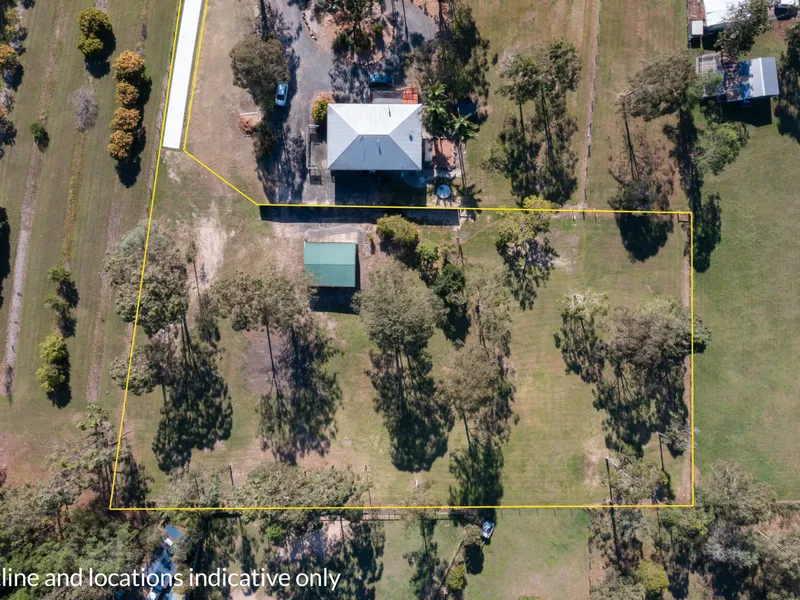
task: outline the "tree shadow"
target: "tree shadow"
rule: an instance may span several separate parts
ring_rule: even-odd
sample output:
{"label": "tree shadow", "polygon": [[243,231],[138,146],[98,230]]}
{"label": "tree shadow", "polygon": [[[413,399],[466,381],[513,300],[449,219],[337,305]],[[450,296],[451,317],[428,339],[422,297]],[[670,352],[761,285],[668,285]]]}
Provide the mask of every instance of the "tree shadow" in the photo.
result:
{"label": "tree shadow", "polygon": [[294,323],[289,341],[281,347],[276,360],[278,378],[287,380],[288,395],[273,389],[263,396],[259,407],[262,448],[269,448],[279,459],[295,464],[298,456],[313,452],[323,455],[329,450],[331,438],[336,437],[335,415],[343,397],[336,374],[328,370],[328,361],[340,352],[312,318]]}
{"label": "tree shadow", "polygon": [[153,506],[153,502],[148,499],[153,479],[146,471],[144,466],[136,461],[126,444],[119,458],[115,484],[114,501],[115,507],[148,507]]}
{"label": "tree shadow", "polygon": [[400,470],[411,471],[429,470],[435,459],[445,454],[447,448],[448,434],[453,424],[453,415],[448,404],[439,398],[435,391],[435,381],[431,373],[432,361],[427,351],[423,350],[413,355],[396,355],[389,353],[375,353],[371,354],[372,370],[368,374],[377,393],[375,400],[376,411],[383,415],[385,425],[390,435],[391,456],[393,464]]}
{"label": "tree shadow", "polygon": [[64,373],[65,379],[55,390],[47,393],[48,398],[54,407],[62,409],[68,406],[72,399],[72,395],[70,382],[71,378],[71,369],[69,357],[68,356],[58,363],[58,367],[62,368]]}
{"label": "tree shadow", "polygon": [[96,79],[101,78],[109,74],[111,69],[110,62],[110,58],[116,50],[116,37],[112,30],[102,38],[103,48],[101,52],[95,55],[90,58],[88,57],[84,59],[86,69],[89,74]]}
{"label": "tree shadow", "polygon": [[157,430],[152,446],[161,470],[167,472],[185,466],[190,463],[192,450],[212,450],[218,441],[226,440],[231,434],[233,411],[227,385],[217,371],[216,352],[212,347],[190,342],[188,351],[173,373],[168,374],[168,389]]}
{"label": "tree shadow", "polygon": [[783,135],[789,135],[800,143],[800,84],[798,80],[799,72],[790,62],[786,56],[782,55],[779,61],[778,74],[778,80],[780,92],[774,107],[774,114],[778,121],[778,130]]}
{"label": "tree shadow", "polygon": [[138,177],[141,172],[141,155],[146,145],[146,128],[142,127],[139,131],[134,134],[134,141],[129,158],[118,161],[115,168],[120,182],[127,188],[133,187],[137,181]]}
{"label": "tree shadow", "polygon": [[511,246],[498,243],[498,251],[506,267],[506,282],[509,290],[518,302],[523,310],[532,308],[537,295],[537,289],[548,281],[556,259],[559,255],[546,237],[541,238],[537,237],[525,244]]}
{"label": "tree shadow", "polygon": [[673,230],[673,222],[668,216],[645,214],[615,213],[615,219],[619,229],[622,242],[632,262],[639,261],[644,261],[656,255],[662,247],[666,245],[669,235]]}
{"label": "tree shadow", "polygon": [[449,504],[453,506],[485,506],[498,505],[503,494],[502,471],[504,461],[501,444],[494,440],[488,438],[474,443],[472,449],[466,448],[458,449],[451,453],[449,471],[455,478],[457,483],[450,486],[449,495]]}
{"label": "tree shadow", "polygon": [[302,133],[292,133],[289,123],[280,123],[274,126],[276,142],[274,150],[270,156],[263,156],[257,160],[257,174],[262,186],[264,194],[273,202],[280,203],[298,202],[302,201],[302,192],[307,174],[305,155],[305,142]]}
{"label": "tree shadow", "polygon": [[3,291],[4,283],[10,272],[10,225],[8,221],[7,211],[4,207],[0,206],[0,308],[2,308],[4,301]]}
{"label": "tree shadow", "polygon": [[[354,521],[341,526],[345,538],[314,531],[301,540],[295,540],[291,552],[287,547],[274,553],[268,563],[269,571],[288,572],[294,577],[299,573],[323,575],[324,570],[341,575],[334,597],[349,600],[373,600],[377,598],[375,584],[382,579],[384,568],[382,558],[386,542],[383,524],[375,521]],[[270,591],[277,600],[326,600],[332,596],[328,586],[308,586],[304,588],[296,586],[276,587]],[[330,527],[338,531],[339,527],[331,522]]]}
{"label": "tree shadow", "polygon": [[693,213],[694,231],[694,269],[698,272],[703,273],[710,267],[711,259],[711,254],[721,240],[721,210],[719,194],[712,193],[705,200],[701,197],[693,199],[691,208]]}

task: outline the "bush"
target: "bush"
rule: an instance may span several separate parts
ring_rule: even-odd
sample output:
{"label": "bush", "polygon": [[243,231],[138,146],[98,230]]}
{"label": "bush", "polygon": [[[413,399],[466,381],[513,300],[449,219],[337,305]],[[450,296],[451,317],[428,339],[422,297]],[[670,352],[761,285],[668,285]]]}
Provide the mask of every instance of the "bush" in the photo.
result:
{"label": "bush", "polygon": [[137,87],[125,81],[122,81],[117,84],[115,91],[115,100],[117,104],[124,106],[133,106],[138,102],[140,94]]}
{"label": "bush", "polygon": [[356,28],[353,33],[352,38],[352,44],[357,52],[363,52],[368,50],[372,47],[373,39],[365,32],[360,28]]}
{"label": "bush", "polygon": [[273,106],[276,89],[278,84],[287,80],[289,74],[286,54],[282,45],[277,39],[271,39],[264,41],[254,35],[250,35],[236,44],[230,53],[231,63],[235,84],[249,91],[260,105],[265,113],[270,112]]}
{"label": "bush", "polygon": [[462,268],[453,263],[446,263],[437,276],[434,283],[433,288],[434,293],[449,306],[453,307],[462,305],[464,302],[464,291],[466,287],[466,279],[464,271]]}
{"label": "bush", "polygon": [[272,522],[265,528],[265,537],[273,544],[278,544],[282,543],[288,533],[288,529],[286,525],[279,522]]}
{"label": "bush", "polygon": [[323,125],[325,123],[327,116],[327,108],[331,101],[325,98],[321,98],[316,100],[312,106],[311,115],[314,122],[319,125]]}
{"label": "bush", "polygon": [[132,132],[139,128],[141,118],[141,114],[139,110],[120,107],[116,109],[111,121],[110,127],[115,130],[119,130],[128,132]]}
{"label": "bush", "polygon": [[83,53],[86,58],[95,58],[104,52],[106,40],[112,35],[112,26],[109,18],[107,14],[101,10],[94,8],[88,8],[80,13],[78,20],[79,28],[81,32],[77,45],[78,49]]}
{"label": "bush", "polygon": [[373,33],[376,37],[380,37],[382,35],[384,27],[383,27],[382,23],[378,22],[374,22],[372,29]]}
{"label": "bush", "polygon": [[461,592],[466,586],[466,566],[462,563],[453,567],[448,574],[446,580],[446,584],[449,590],[453,592]]}
{"label": "bush", "polygon": [[113,66],[115,73],[115,78],[119,81],[125,81],[134,84],[140,82],[144,74],[145,68],[145,62],[143,58],[137,54],[129,50],[124,52],[114,61]]}
{"label": "bush", "polygon": [[64,337],[59,333],[53,333],[47,337],[40,346],[40,357],[43,362],[42,366],[36,371],[36,377],[42,388],[48,393],[56,392],[60,388],[66,383],[68,376],[68,351]]}
{"label": "bush", "polygon": [[76,112],[75,117],[75,123],[76,129],[80,132],[84,132],[93,127],[97,119],[98,109],[93,90],[88,87],[83,87],[77,91],[73,100],[73,104]]}
{"label": "bush", "polygon": [[648,599],[655,599],[663,597],[663,593],[667,588],[669,584],[667,573],[662,565],[654,562],[645,560],[639,566],[636,572],[636,579],[644,586]]}
{"label": "bush", "polygon": [[338,53],[342,53],[349,52],[355,47],[353,39],[350,36],[343,32],[335,38],[333,44],[333,48],[334,52]]}
{"label": "bush", "polygon": [[15,70],[19,65],[19,59],[15,50],[10,46],[6,44],[0,44],[0,74]]}
{"label": "bush", "polygon": [[130,156],[133,145],[134,138],[132,133],[124,131],[118,130],[111,134],[108,147],[108,151],[111,157],[119,161],[126,159]]}
{"label": "bush", "polygon": [[274,149],[275,143],[275,136],[274,132],[267,122],[262,120],[256,127],[253,134],[254,152],[257,159],[260,159],[271,155]]}
{"label": "bush", "polygon": [[66,383],[67,377],[66,367],[52,364],[44,364],[36,372],[36,379],[47,393],[53,393],[60,389]]}
{"label": "bush", "polygon": [[35,142],[40,149],[45,149],[49,143],[49,136],[43,123],[39,121],[29,124],[29,130],[34,139]]}
{"label": "bush", "polygon": [[437,263],[439,258],[439,249],[437,244],[429,240],[425,240],[417,248],[417,263],[421,274],[426,282],[432,281],[435,276]]}
{"label": "bush", "polygon": [[377,220],[377,232],[381,240],[393,242],[405,249],[409,250],[415,248],[419,241],[419,232],[416,226],[399,215],[385,216]]}
{"label": "bush", "polygon": [[66,341],[62,335],[58,333],[54,333],[45,338],[40,347],[40,358],[46,363],[56,364],[65,362],[68,358],[68,351]]}

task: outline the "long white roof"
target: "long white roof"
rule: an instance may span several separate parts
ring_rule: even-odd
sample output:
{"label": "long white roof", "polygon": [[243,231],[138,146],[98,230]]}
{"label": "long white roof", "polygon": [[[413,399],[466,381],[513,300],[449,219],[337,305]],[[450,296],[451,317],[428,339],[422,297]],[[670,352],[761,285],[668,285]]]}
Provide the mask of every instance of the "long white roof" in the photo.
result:
{"label": "long white roof", "polygon": [[328,169],[333,170],[422,170],[422,151],[421,104],[329,104],[327,108],[327,147]]}
{"label": "long white roof", "polygon": [[706,27],[711,28],[723,25],[726,21],[729,10],[743,3],[745,0],[704,0],[706,19]]}

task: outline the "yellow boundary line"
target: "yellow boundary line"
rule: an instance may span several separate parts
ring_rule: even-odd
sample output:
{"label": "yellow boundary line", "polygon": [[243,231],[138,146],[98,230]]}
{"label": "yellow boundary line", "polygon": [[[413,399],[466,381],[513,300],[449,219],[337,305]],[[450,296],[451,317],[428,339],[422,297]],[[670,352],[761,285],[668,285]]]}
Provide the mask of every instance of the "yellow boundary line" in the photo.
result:
{"label": "yellow boundary line", "polygon": [[191,512],[214,511],[299,511],[310,510],[339,511],[425,509],[573,509],[577,510],[612,509],[694,508],[695,504],[695,442],[694,419],[694,277],[693,260],[694,256],[693,215],[692,211],[640,211],[605,209],[528,209],[517,207],[452,207],[438,206],[432,207],[381,205],[336,205],[289,203],[285,204],[261,203],[254,200],[187,150],[187,145],[209,0],[205,0],[194,70],[193,79],[182,152],[254,205],[260,207],[324,209],[413,210],[428,210],[494,212],[528,212],[630,214],[689,215],[690,252],[689,256],[690,280],[691,353],[690,360],[691,490],[691,504],[573,504],[491,505],[418,505],[334,506],[274,506],[252,507],[227,506],[215,507],[114,507],[113,504],[132,364],[150,232],[153,215],[169,98],[183,0],[178,0],[177,16],[167,86],[167,94],[162,121],[158,152],[139,287],[119,429],[113,476],[109,501],[109,510],[142,512],[153,511],[184,511]]}

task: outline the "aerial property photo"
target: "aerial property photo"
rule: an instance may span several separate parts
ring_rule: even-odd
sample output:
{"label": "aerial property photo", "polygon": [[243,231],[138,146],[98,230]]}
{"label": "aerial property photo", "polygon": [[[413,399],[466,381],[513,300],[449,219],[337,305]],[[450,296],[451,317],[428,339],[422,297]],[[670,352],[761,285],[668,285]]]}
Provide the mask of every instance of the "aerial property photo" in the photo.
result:
{"label": "aerial property photo", "polygon": [[800,6],[793,0],[564,0],[93,0],[0,0],[0,553],[0,599],[127,598],[626,599],[799,599],[800,481],[796,359],[800,349],[797,288],[800,131]]}

